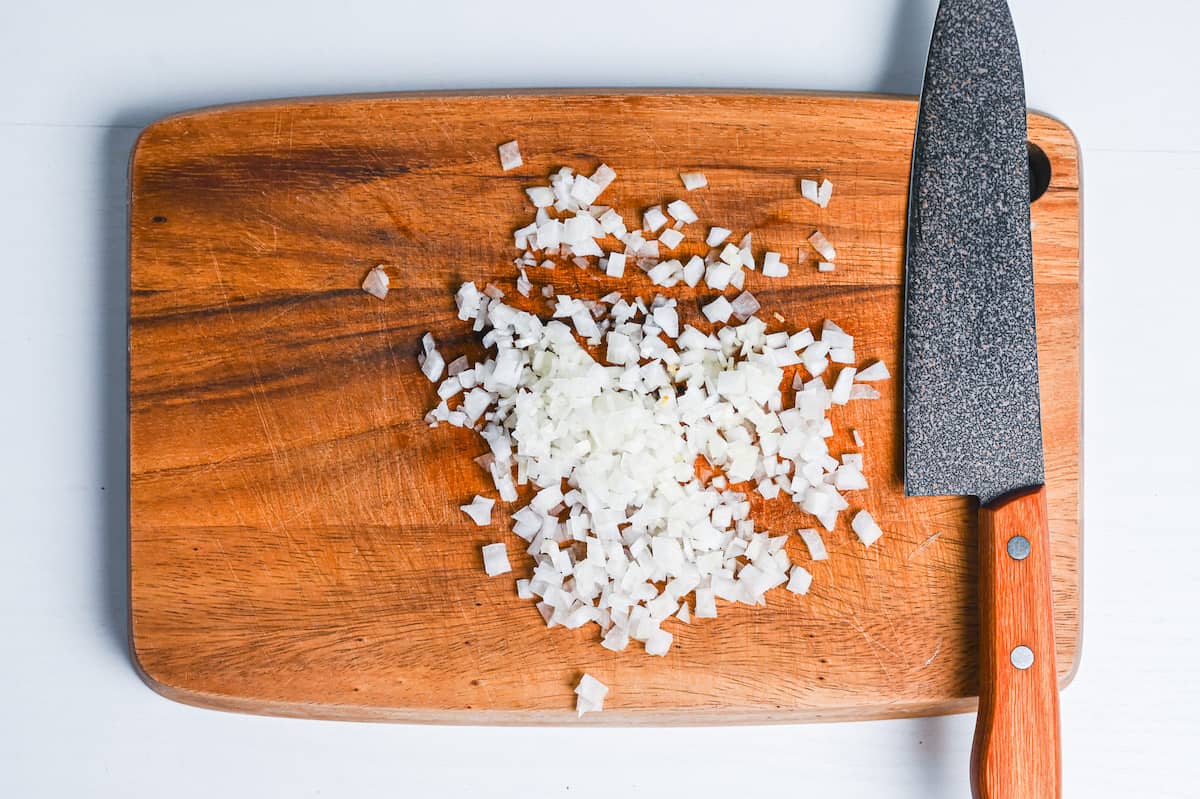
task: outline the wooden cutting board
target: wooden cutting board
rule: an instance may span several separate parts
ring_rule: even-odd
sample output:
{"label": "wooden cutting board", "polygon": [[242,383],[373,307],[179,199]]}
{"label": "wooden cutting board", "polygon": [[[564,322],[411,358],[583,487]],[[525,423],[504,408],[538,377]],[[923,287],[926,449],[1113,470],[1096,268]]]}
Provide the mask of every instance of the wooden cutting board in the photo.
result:
{"label": "wooden cutting board", "polygon": [[[596,627],[547,630],[532,603],[517,599],[512,581],[530,568],[502,512],[490,529],[475,528],[456,506],[492,488],[472,459],[486,448],[472,432],[421,423],[436,394],[415,366],[419,336],[433,330],[448,356],[480,351],[456,316],[451,294],[462,280],[493,281],[514,295],[511,232],[529,216],[524,191],[564,164],[589,172],[605,160],[620,176],[602,199],[634,218],[647,206],[684,196],[705,222],[753,232],[756,250],[777,249],[794,268],[786,280],[750,275],[746,286],[794,329],[833,318],[855,335],[862,363],[879,356],[898,374],[904,226],[915,100],[872,96],[597,92],[590,94],[401,95],[288,101],[205,110],[160,121],[144,131],[133,156],[131,184],[130,425],[132,650],[146,682],[172,699],[214,708],[305,717],[477,723],[728,723],[857,719],[954,712],[974,708],[977,681],[974,511],[965,498],[904,498],[899,473],[899,380],[880,384],[884,398],[835,409],[835,453],[853,449],[849,429],[862,432],[872,488],[855,501],[871,510],[887,534],[866,550],[842,522],[826,537],[830,560],[813,564],[795,536],[788,549],[816,578],[808,597],[774,591],[766,607],[720,606],[720,618],[673,626],[676,644],[665,658],[648,657],[637,644],[617,655],[598,647]],[[1035,113],[1030,138],[1047,152],[1054,171],[1049,191],[1032,206],[1059,671],[1065,683],[1077,665],[1080,628],[1080,199],[1077,143],[1065,125]],[[534,282],[593,299],[617,288],[650,296],[654,289],[639,272],[620,282],[574,268],[535,271]],[[585,670],[611,686],[605,712],[575,720],[572,688]],[[838,271],[824,275],[796,257],[817,227],[838,247]],[[778,533],[813,523],[787,501],[755,502],[755,517]],[[480,545],[507,540],[516,573],[490,580],[482,572]],[[800,198],[799,177],[830,177],[834,199],[825,211]],[[382,303],[358,289],[367,270],[386,263],[394,291]],[[496,146],[518,138],[526,164],[502,173]],[[682,169],[706,172],[710,187],[686,194],[677,176]],[[698,319],[696,291],[675,289],[686,319]],[[696,224],[682,248],[700,251]]]}

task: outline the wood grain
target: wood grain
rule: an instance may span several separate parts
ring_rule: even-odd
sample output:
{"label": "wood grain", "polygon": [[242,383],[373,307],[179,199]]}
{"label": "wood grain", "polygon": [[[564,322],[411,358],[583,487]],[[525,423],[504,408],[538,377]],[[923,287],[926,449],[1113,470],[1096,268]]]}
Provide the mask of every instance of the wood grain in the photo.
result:
{"label": "wood grain", "polygon": [[[874,718],[971,710],[978,687],[975,506],[962,498],[904,498],[900,481],[898,382],[879,383],[884,398],[836,409],[834,452],[851,450],[850,428],[862,432],[872,488],[859,498],[887,531],[882,541],[865,550],[844,525],[826,537],[831,559],[811,565],[798,539],[788,549],[816,578],[808,597],[775,592],[764,609],[721,605],[721,618],[676,628],[676,644],[665,659],[600,649],[595,628],[546,630],[533,604],[516,599],[512,579],[484,577],[478,547],[495,539],[520,544],[502,523],[476,529],[456,507],[490,484],[470,459],[485,448],[468,430],[426,428],[419,419],[436,397],[415,366],[419,335],[432,329],[451,356],[480,350],[455,317],[451,293],[462,279],[491,280],[512,292],[511,231],[527,218],[524,191],[563,164],[589,171],[604,159],[621,177],[603,198],[627,214],[684,195],[677,171],[700,168],[711,186],[685,196],[704,221],[755,232],[755,248],[781,250],[794,269],[785,281],[750,275],[746,286],[794,328],[834,318],[856,335],[859,357],[898,365],[905,206],[916,102],[903,98],[787,94],[596,93],[590,94],[411,95],[303,100],[212,109],[159,121],[143,133],[132,160],[130,314],[131,626],[134,657],[150,686],[176,700],[231,710],[311,717],[476,723],[746,723]],[[1059,677],[1068,679],[1077,661],[1079,633],[1080,328],[1078,151],[1071,133],[1057,121],[1033,114],[1029,130],[1055,168],[1050,190],[1032,209]],[[642,274],[617,282],[591,271],[563,268],[531,276],[577,296],[597,297],[616,288],[651,294]],[[604,713],[574,718],[572,686],[585,670],[612,686]],[[796,256],[817,226],[839,247],[838,271],[823,275]],[[794,505],[755,502],[755,518],[778,532],[812,524]],[[799,196],[799,176],[829,177],[837,187],[825,211]],[[394,291],[383,303],[357,287],[376,263],[387,264]],[[495,145],[519,138],[525,167],[502,174]],[[698,319],[698,295],[679,289],[685,321]],[[515,578],[529,566],[514,556]]]}
{"label": "wood grain", "polygon": [[[1046,488],[1040,487],[994,501],[980,510],[979,527],[981,650],[980,702],[971,765],[972,785],[975,799],[1055,799],[1061,795],[1061,756],[1058,690],[1055,663],[1053,606],[1051,600],[1051,563]],[[1012,662],[1012,651],[1021,645],[1033,651],[1033,665],[1018,669]],[[1029,542],[1028,554],[1019,559],[1009,556],[1008,543],[1017,536]]]}

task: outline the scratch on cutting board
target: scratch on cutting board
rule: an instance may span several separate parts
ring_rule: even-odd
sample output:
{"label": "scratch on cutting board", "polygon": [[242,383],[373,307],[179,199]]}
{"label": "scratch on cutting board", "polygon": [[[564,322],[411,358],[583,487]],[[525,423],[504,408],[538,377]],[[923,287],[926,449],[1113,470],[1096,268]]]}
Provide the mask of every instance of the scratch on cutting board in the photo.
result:
{"label": "scratch on cutting board", "polygon": [[[243,585],[243,580],[233,566],[230,558],[224,548],[220,534],[213,536],[223,561],[235,583],[240,589]],[[259,622],[260,611],[248,592],[244,596],[244,603],[251,610],[250,621],[255,630],[261,635],[265,632]]]}
{"label": "scratch on cutting board", "polygon": [[923,668],[929,666],[936,658],[940,652],[944,639],[939,639],[934,651],[929,658],[924,661]]}
{"label": "scratch on cutting board", "polygon": [[858,620],[855,614],[852,611],[849,618],[850,623],[859,633],[868,644],[870,651],[886,675],[890,678],[891,674],[886,662],[880,655],[878,650],[881,649],[886,652],[894,658],[896,657],[895,653],[885,645],[880,642],[875,641],[868,633]]}
{"label": "scratch on cutting board", "polygon": [[[277,446],[277,433],[273,430],[267,415],[262,396],[263,390],[263,379],[256,359],[250,356],[248,363],[253,373],[255,383],[251,388],[251,394],[266,444],[270,450],[272,468],[277,468],[282,461],[285,469],[289,466],[287,450]],[[291,550],[303,553],[318,572],[322,569],[312,553],[299,546],[282,518],[282,513],[268,501],[265,491],[255,491],[255,496],[259,506],[265,516],[274,518],[277,526],[287,539]],[[208,248],[213,265],[217,284],[220,289],[223,309],[230,320],[234,318],[232,311],[232,305],[226,288],[219,261],[213,248],[210,244]]]}
{"label": "scratch on cutting board", "polygon": [[933,534],[915,549],[910,554],[906,560],[910,561],[941,537],[941,533],[939,532]]}

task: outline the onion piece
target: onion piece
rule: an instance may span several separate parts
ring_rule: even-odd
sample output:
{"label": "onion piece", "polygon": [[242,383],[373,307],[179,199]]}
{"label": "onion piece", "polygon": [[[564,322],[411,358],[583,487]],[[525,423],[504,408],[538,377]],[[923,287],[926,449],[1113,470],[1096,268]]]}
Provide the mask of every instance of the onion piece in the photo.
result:
{"label": "onion piece", "polygon": [[863,490],[867,488],[868,484],[866,479],[862,472],[856,467],[848,464],[844,464],[834,473],[834,485],[840,491],[859,490]]}
{"label": "onion piece", "polygon": [[802,566],[798,565],[794,565],[791,570],[786,589],[795,594],[804,595],[808,593],[812,582],[812,575]]}
{"label": "onion piece", "polygon": [[763,260],[762,273],[765,277],[776,278],[786,277],[789,272],[789,266],[780,260],[780,253],[769,251],[764,254]]}
{"label": "onion piece", "polygon": [[491,522],[491,515],[495,500],[478,495],[476,495],[471,503],[466,505],[461,505],[460,508],[478,526],[488,526]]}
{"label": "onion piece", "polygon": [[736,271],[735,267],[723,262],[717,262],[708,266],[705,272],[704,280],[708,287],[718,291],[724,291],[730,284]]}
{"label": "onion piece", "polygon": [[423,352],[418,355],[418,362],[422,372],[430,381],[436,383],[441,377],[445,364],[444,359],[435,347],[433,336],[429,333],[425,333],[422,339]]}
{"label": "onion piece", "polygon": [[696,214],[686,202],[682,200],[674,200],[667,205],[667,212],[673,218],[685,224],[697,222],[699,218]]}
{"label": "onion piece", "polygon": [[702,313],[711,323],[724,323],[728,321],[733,311],[732,306],[724,296],[720,296],[702,307]]}
{"label": "onion piece", "polygon": [[679,175],[686,190],[690,191],[707,186],[708,182],[706,176],[700,172],[686,172]]}
{"label": "onion piece", "polygon": [[825,319],[822,324],[821,336],[820,340],[826,344],[831,348],[853,348],[854,344],[854,338],[846,333],[843,329],[831,320]]}
{"label": "onion piece", "polygon": [[684,236],[679,230],[669,229],[659,235],[658,241],[670,250],[674,249],[683,241]]}
{"label": "onion piece", "polygon": [[825,261],[831,262],[836,260],[836,250],[826,237],[818,230],[813,233],[808,239],[812,247],[822,256]]}
{"label": "onion piece", "polygon": [[849,402],[855,374],[857,370],[853,367],[844,367],[838,374],[831,395],[831,400],[833,404],[840,405],[844,405]]}
{"label": "onion piece", "polygon": [[645,650],[648,655],[657,656],[665,656],[667,653],[673,641],[673,635],[665,630],[659,629],[655,629],[647,638],[645,642]]}
{"label": "onion piece", "polygon": [[663,212],[661,206],[654,206],[643,212],[643,229],[652,232],[656,232],[667,224],[668,220],[666,216]]}
{"label": "onion piece", "polygon": [[389,279],[387,274],[382,265],[377,265],[369,271],[362,284],[363,291],[381,300],[385,299],[389,290]]}
{"label": "onion piece", "polygon": [[742,292],[730,305],[732,313],[741,321],[746,321],[762,307],[751,292]]}
{"label": "onion piece", "polygon": [[555,196],[553,190],[547,186],[538,186],[534,187],[526,188],[525,191],[534,207],[537,208],[545,208],[551,206],[555,203]]}
{"label": "onion piece", "polygon": [[661,262],[653,266],[646,274],[654,284],[666,286],[670,283],[674,269],[672,262]]}
{"label": "onion piece", "polygon": [[511,572],[511,567],[508,557],[506,544],[502,542],[482,546],[482,553],[485,572],[490,577]]}
{"label": "onion piece", "polygon": [[585,673],[573,691],[577,696],[577,717],[582,717],[584,713],[602,710],[604,700],[609,691],[608,687],[589,674]]}
{"label": "onion piece", "polygon": [[671,305],[662,305],[654,309],[652,313],[654,320],[662,330],[663,334],[672,339],[677,338],[679,334],[679,327],[678,314],[676,308]]}
{"label": "onion piece", "polygon": [[830,202],[833,190],[833,184],[827,179],[822,181],[818,190],[817,201],[818,205],[822,208],[826,208]]}
{"label": "onion piece", "polygon": [[856,376],[856,381],[861,382],[868,381],[878,381],[890,378],[890,373],[883,361],[877,361],[858,372]]}
{"label": "onion piece", "polygon": [[519,149],[518,142],[515,140],[499,145],[498,150],[501,166],[503,171],[509,171],[523,165],[523,161]]}
{"label": "onion piece", "polygon": [[726,245],[719,255],[720,260],[731,267],[738,268],[742,266],[741,250],[731,243]]}
{"label": "onion piece", "polygon": [[881,398],[880,392],[872,386],[856,383],[850,388],[849,397],[850,400],[863,399],[868,399],[872,400]]}
{"label": "onion piece", "polygon": [[627,231],[622,216],[613,209],[609,209],[602,214],[597,220],[603,233],[619,237],[626,235]]}
{"label": "onion piece", "polygon": [[710,247],[715,247],[725,242],[732,233],[729,229],[713,226],[710,230],[706,239],[706,244]]}
{"label": "onion piece", "polygon": [[809,552],[810,556],[813,561],[822,561],[828,559],[828,553],[818,530],[814,528],[802,528],[797,531]]}
{"label": "onion piece", "polygon": [[614,182],[617,176],[614,170],[606,164],[602,162],[589,179],[600,188],[601,192]]}
{"label": "onion piece", "polygon": [[802,179],[800,183],[802,196],[815,204],[819,204],[819,191],[817,181],[809,179]]}
{"label": "onion piece", "polygon": [[852,520],[851,526],[853,530],[865,546],[869,547],[882,536],[883,532],[868,511],[862,510],[857,513]]}
{"label": "onion piece", "polygon": [[572,184],[570,196],[574,200],[582,207],[587,207],[593,204],[603,189],[603,187],[586,177],[581,175],[576,176]]}
{"label": "onion piece", "polygon": [[614,253],[609,254],[606,267],[606,275],[610,277],[620,278],[624,276],[626,261],[626,255],[623,253]]}

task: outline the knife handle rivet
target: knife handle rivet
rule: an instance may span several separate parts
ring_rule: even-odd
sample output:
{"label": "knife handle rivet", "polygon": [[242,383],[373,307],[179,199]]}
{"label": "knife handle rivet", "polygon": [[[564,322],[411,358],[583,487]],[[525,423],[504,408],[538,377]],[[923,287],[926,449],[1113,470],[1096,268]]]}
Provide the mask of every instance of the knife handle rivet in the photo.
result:
{"label": "knife handle rivet", "polygon": [[1021,645],[1014,648],[1010,655],[1010,659],[1013,666],[1021,671],[1030,668],[1034,662],[1034,653],[1029,647]]}
{"label": "knife handle rivet", "polygon": [[1031,545],[1029,540],[1025,536],[1018,535],[1011,537],[1007,543],[1007,552],[1012,559],[1020,561],[1028,557],[1031,551]]}

